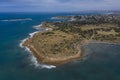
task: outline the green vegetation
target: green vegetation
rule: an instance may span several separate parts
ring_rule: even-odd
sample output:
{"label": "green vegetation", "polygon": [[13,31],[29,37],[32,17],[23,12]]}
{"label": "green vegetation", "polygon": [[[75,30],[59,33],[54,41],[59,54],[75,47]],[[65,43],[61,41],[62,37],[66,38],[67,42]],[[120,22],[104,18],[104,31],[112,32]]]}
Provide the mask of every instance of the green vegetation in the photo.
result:
{"label": "green vegetation", "polygon": [[44,23],[43,27],[47,27],[46,26],[50,28],[53,28],[53,31],[61,31],[66,33],[69,34],[74,35],[72,34],[79,35],[76,39],[79,41],[78,39],[80,39],[80,41],[85,39],[89,40],[90,39],[91,41],[91,38],[94,42],[94,40],[99,41],[115,42],[118,42],[116,43],[120,42],[120,14],[111,14],[109,15],[93,15],[85,16],[87,15],[83,16],[61,16],[61,17],[59,16],[58,18],[64,18],[62,19],[66,18],[73,19],[73,21],[59,22],[48,22]]}

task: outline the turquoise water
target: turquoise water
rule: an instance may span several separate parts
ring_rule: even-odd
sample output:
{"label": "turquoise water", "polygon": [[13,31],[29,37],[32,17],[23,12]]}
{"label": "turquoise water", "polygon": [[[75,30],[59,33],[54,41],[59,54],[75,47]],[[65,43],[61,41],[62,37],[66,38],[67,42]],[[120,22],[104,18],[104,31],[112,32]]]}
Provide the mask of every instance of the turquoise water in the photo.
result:
{"label": "turquoise water", "polygon": [[[46,13],[0,13],[0,80],[120,80],[120,45],[108,44],[98,44],[92,43],[83,47],[85,55],[83,59],[66,64],[55,68],[50,69],[38,67],[35,66],[33,60],[32,62],[32,57],[31,53],[30,53],[23,48],[22,48],[18,45],[21,43],[21,39],[22,40],[29,36],[29,33],[35,32],[37,30],[32,27],[39,25],[41,22],[46,21],[51,21],[51,17],[59,15],[75,15],[71,13]],[[22,19],[23,20],[18,20],[18,19]]]}

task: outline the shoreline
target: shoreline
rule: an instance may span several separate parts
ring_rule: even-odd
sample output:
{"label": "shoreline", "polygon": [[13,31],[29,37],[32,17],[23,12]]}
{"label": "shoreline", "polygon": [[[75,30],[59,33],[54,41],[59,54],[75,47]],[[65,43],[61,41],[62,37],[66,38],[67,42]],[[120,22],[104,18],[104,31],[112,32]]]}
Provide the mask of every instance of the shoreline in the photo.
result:
{"label": "shoreline", "polygon": [[[37,30],[39,31],[36,31],[28,34],[30,35],[26,38],[22,40],[21,41],[19,45],[20,47],[26,49],[24,50],[28,52],[32,55],[30,56],[32,64],[36,67],[40,68],[44,68],[49,69],[56,68],[56,66],[55,65],[51,65],[45,64],[38,62],[37,58],[36,57],[32,51],[31,51],[29,47],[23,45],[25,42],[26,41],[33,37],[34,35],[42,31]],[[42,25],[42,24],[41,23],[41,25]]]}
{"label": "shoreline", "polygon": [[22,40],[21,41],[19,45],[21,48],[25,48],[25,46],[23,46],[24,42],[33,37],[36,33],[40,32],[41,31],[36,31],[32,33],[29,33],[29,36],[26,38]]}
{"label": "shoreline", "polygon": [[[39,65],[43,66],[42,65],[46,66],[41,68],[46,68],[51,69],[52,68],[56,68],[56,66],[67,63],[72,61],[79,60],[80,60],[83,54],[82,55],[82,50],[79,51],[76,55],[67,57],[65,58],[60,59],[62,58],[50,58],[47,56],[48,57],[41,55],[40,54],[36,49],[35,49],[33,45],[29,45],[28,47],[28,45],[24,45],[25,42],[28,41],[30,41],[33,37],[34,39],[34,35],[35,36],[39,33],[44,32],[49,30],[53,30],[50,28],[46,28],[45,30],[41,31],[36,31],[32,33],[29,34],[29,37],[26,38],[21,41],[20,46],[21,48],[25,48],[25,50],[33,54],[34,60],[36,61],[34,61],[36,66],[38,67],[38,65]],[[102,41],[104,42],[100,41],[96,41],[92,40],[91,41],[85,42],[83,42],[81,46],[87,43],[88,44],[92,43],[96,43],[111,44],[115,44],[115,45],[119,43],[106,42]],[[38,63],[41,62],[42,62],[42,64]]]}
{"label": "shoreline", "polygon": [[115,45],[120,45],[120,43],[118,42],[113,42],[101,41],[97,41],[93,40],[93,41],[88,42],[91,43],[95,44],[93,43],[98,44],[102,44]]}
{"label": "shoreline", "polygon": [[[33,53],[36,58],[38,62],[42,62],[43,63],[57,66],[63,64],[67,63],[71,61],[81,59],[82,55],[83,57],[82,49],[82,45],[84,45],[92,43],[99,43],[114,44],[118,44],[120,39],[120,34],[119,32],[120,28],[117,26],[119,25],[118,23],[114,23],[115,20],[118,20],[117,16],[113,18],[109,19],[112,16],[108,15],[97,15],[93,16],[73,16],[76,20],[72,22],[73,21],[67,22],[46,22],[37,26],[33,27],[40,31],[38,31],[28,34],[31,36],[28,38],[23,40],[23,42],[20,46],[29,48],[29,50]],[[57,17],[60,18],[72,18],[69,16],[60,16],[62,17]],[[101,20],[101,19],[103,19],[102,23]],[[40,29],[43,28],[43,30]],[[81,21],[82,19],[82,23]],[[97,23],[96,21],[97,19]]]}
{"label": "shoreline", "polygon": [[[79,51],[76,55],[67,57],[68,58],[61,58],[63,59],[59,58],[50,58],[47,56],[48,57],[39,54],[39,52],[35,49],[33,45],[28,45],[30,46],[26,45],[28,46],[24,45],[25,42],[30,40],[39,33],[45,32],[53,29],[49,28],[46,28],[42,31],[39,31],[39,30],[29,34],[29,37],[26,38],[21,41],[20,46],[21,48],[25,48],[25,50],[31,53],[32,53],[32,57],[34,57],[34,61],[32,62],[34,62],[36,67],[49,68],[47,69],[56,68],[56,66],[70,62],[76,60],[80,60],[82,56],[82,50]],[[110,42],[102,41],[98,41],[90,40],[92,41],[84,42],[83,43],[81,46],[87,43],[88,44],[93,43],[97,43],[100,44],[98,43],[102,44],[101,43],[105,44],[109,44],[113,45],[111,44],[118,45],[118,43]],[[42,62],[42,64],[38,63],[41,62]],[[44,60],[46,61],[43,61]]]}

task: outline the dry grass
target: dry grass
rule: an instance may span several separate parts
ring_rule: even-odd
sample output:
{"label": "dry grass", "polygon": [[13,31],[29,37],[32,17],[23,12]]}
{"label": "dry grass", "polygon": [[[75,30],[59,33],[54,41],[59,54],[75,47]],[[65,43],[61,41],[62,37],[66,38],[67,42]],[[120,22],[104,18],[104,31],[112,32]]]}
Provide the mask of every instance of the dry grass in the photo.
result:
{"label": "dry grass", "polygon": [[118,26],[117,24],[101,24],[99,25],[85,25],[81,26],[81,30],[85,31],[86,30],[98,29],[102,28],[107,29],[105,28],[110,28]]}
{"label": "dry grass", "polygon": [[119,34],[113,30],[109,31],[105,31],[99,30],[101,31],[97,31],[97,34],[106,35],[114,35]]}
{"label": "dry grass", "polygon": [[46,32],[40,33],[35,36],[34,37],[32,41],[32,46],[33,44],[35,48],[40,52],[46,55],[47,56],[57,57],[58,55],[58,57],[61,56],[63,57],[73,55],[77,53],[77,50],[74,49],[73,46],[75,38],[76,37],[79,35],[75,34],[68,34],[61,31],[50,31],[54,34],[42,34],[44,33],[48,33]]}

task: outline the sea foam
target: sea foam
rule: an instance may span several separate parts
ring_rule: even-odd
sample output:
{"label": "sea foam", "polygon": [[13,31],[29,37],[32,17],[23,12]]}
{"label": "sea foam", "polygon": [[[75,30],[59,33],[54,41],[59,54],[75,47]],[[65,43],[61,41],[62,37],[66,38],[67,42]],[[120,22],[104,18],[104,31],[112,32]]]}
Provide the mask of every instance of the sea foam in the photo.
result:
{"label": "sea foam", "polygon": [[53,65],[49,65],[38,63],[38,62],[35,56],[33,55],[31,55],[31,59],[32,65],[33,65],[37,68],[45,68],[50,69],[55,68],[57,67]]}
{"label": "sea foam", "polygon": [[37,28],[42,26],[44,24],[41,24],[34,26],[34,28]]}
{"label": "sea foam", "polygon": [[20,41],[22,42],[18,45],[22,48],[25,48],[23,45],[24,42],[30,38],[32,38],[34,35],[35,34],[39,32],[40,31],[36,31],[36,32],[31,33],[28,35],[30,36],[24,39]]}
{"label": "sea foam", "polygon": [[43,26],[43,23],[40,24],[32,27],[38,30],[42,30],[40,29],[42,25]]}
{"label": "sea foam", "polygon": [[31,39],[35,34],[39,32],[40,31],[37,31],[29,34],[30,36]]}
{"label": "sea foam", "polygon": [[34,56],[29,48],[25,47],[25,50],[29,52],[30,53],[30,57],[31,65],[32,65],[36,68],[43,69],[43,68],[50,69],[55,68],[57,67],[53,65],[41,64],[43,63],[38,63],[37,58]]}

